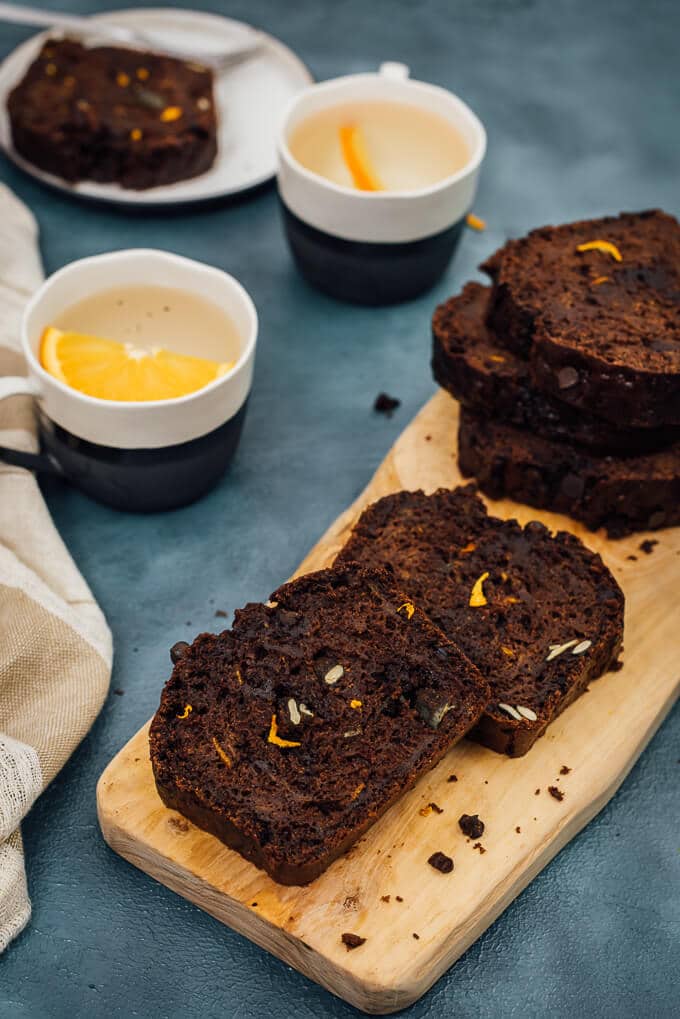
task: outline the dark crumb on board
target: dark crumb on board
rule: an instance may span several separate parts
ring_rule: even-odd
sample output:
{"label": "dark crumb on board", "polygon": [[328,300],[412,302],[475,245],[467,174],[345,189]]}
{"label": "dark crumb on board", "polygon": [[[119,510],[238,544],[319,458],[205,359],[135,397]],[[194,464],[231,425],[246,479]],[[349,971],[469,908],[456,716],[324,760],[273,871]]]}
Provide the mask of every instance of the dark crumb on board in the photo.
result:
{"label": "dark crumb on board", "polygon": [[540,793],[540,788],[537,788],[535,791],[535,795],[539,795]]}
{"label": "dark crumb on board", "polygon": [[175,830],[180,832],[185,833],[189,831],[189,824],[184,818],[180,817],[170,817],[168,820],[168,825]]}
{"label": "dark crumb on board", "polygon": [[417,933],[413,932],[412,936],[415,940],[419,940],[420,938],[420,937]]}
{"label": "dark crumb on board", "polygon": [[564,793],[560,789],[555,786],[549,786],[548,791],[552,797],[561,802],[564,798]]}
{"label": "dark crumb on board", "polygon": [[655,546],[659,544],[658,540],[654,539],[644,539],[638,547],[643,552],[648,555],[652,553]]}
{"label": "dark crumb on board", "polygon": [[481,843],[482,842],[478,842],[474,844],[473,848],[479,850],[480,854],[485,854],[486,850]]}
{"label": "dark crumb on board", "polygon": [[520,834],[521,832],[521,828],[520,826],[516,826],[515,831],[516,833]]}
{"label": "dark crumb on board", "polygon": [[478,839],[484,834],[485,825],[480,819],[478,815],[463,814],[459,819],[458,823],[461,830],[468,837],[474,839]]}
{"label": "dark crumb on board", "polygon": [[442,808],[438,806],[435,802],[430,802],[428,805],[431,809],[433,811],[437,814],[441,814],[444,812]]}
{"label": "dark crumb on board", "polygon": [[119,688],[115,688],[113,691],[114,695],[119,696],[123,696],[125,692],[123,689]]}
{"label": "dark crumb on board", "polygon": [[255,901],[251,903],[251,908],[257,907],[258,903],[259,902]]}
{"label": "dark crumb on board", "polygon": [[435,869],[444,874],[450,873],[454,868],[454,863],[452,859],[439,850],[430,856],[427,862]]}
{"label": "dark crumb on board", "polygon": [[228,614],[225,610],[219,609],[217,609],[214,614],[215,618],[228,618]]}
{"label": "dark crumb on board", "polygon": [[562,775],[566,775],[570,773],[571,772],[571,768],[570,767],[566,765],[562,765],[559,774]]}
{"label": "dark crumb on board", "polygon": [[356,896],[347,896],[343,903],[343,908],[347,910],[356,910],[358,907],[358,901]]}
{"label": "dark crumb on board", "polygon": [[457,775],[453,774],[452,774],[448,776],[447,782],[457,782],[458,780]]}
{"label": "dark crumb on board", "polygon": [[401,402],[399,399],[382,392],[375,399],[373,408],[375,412],[385,414],[389,417],[400,406]]}
{"label": "dark crumb on board", "polygon": [[381,901],[389,904],[391,896],[388,894],[386,895],[381,896]]}
{"label": "dark crumb on board", "polygon": [[636,555],[632,554],[629,555],[625,558],[630,561],[637,561],[638,557]]}
{"label": "dark crumb on board", "polygon": [[342,933],[341,940],[346,947],[348,951],[358,948],[365,943],[366,939],[359,936],[353,933]]}
{"label": "dark crumb on board", "polygon": [[398,895],[395,896],[397,902],[401,902],[400,903],[404,901],[402,897]]}
{"label": "dark crumb on board", "polygon": [[618,672],[624,667],[624,663],[620,658],[610,665],[609,670],[611,672]]}
{"label": "dark crumb on board", "polygon": [[425,441],[429,442],[430,441],[432,440],[432,436],[428,434],[428,435],[425,436]]}

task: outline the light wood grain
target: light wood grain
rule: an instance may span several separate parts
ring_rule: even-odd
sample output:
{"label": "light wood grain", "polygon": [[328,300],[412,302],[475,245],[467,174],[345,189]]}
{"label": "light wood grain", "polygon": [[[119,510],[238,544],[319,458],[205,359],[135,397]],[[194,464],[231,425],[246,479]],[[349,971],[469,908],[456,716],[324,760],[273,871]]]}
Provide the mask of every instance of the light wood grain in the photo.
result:
{"label": "light wood grain", "polygon": [[[680,576],[680,528],[655,533],[659,543],[650,556],[637,550],[643,535],[612,543],[565,518],[507,502],[488,503],[494,514],[526,520],[538,518],[553,528],[571,529],[602,554],[626,591],[625,668],[600,679],[554,723],[525,758],[510,760],[465,740],[376,824],[360,843],[308,888],[280,887],[233,852],[162,805],[154,788],[145,726],[107,767],[98,785],[99,818],[105,839],[123,857],[344,999],[370,1013],[383,1014],[403,1008],[423,994],[567,842],[599,811],[614,793],[672,705],[680,687],[680,622],[678,615]],[[308,555],[298,573],[330,564],[364,505],[399,488],[453,486],[461,481],[454,457],[457,404],[441,392],[428,403],[396,443],[364,493],[337,521]],[[456,821],[463,812],[478,813],[486,824],[483,855],[461,834]],[[444,876],[427,865],[428,856],[439,849],[455,858],[455,872]],[[363,946],[348,953],[339,937],[349,931],[367,938]],[[420,816],[419,809],[433,799],[445,812]],[[565,795],[561,803],[545,792],[549,784],[560,785]],[[558,776],[563,763],[572,769],[567,776]],[[446,782],[452,772],[459,781]]]}

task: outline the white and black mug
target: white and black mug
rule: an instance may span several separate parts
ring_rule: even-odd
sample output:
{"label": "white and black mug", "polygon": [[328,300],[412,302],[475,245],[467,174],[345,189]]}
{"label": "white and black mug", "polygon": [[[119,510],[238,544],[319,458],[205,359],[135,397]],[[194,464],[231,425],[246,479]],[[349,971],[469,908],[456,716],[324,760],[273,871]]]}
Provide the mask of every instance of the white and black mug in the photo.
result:
{"label": "white and black mug", "polygon": [[[119,509],[144,512],[171,509],[190,503],[209,490],[221,478],[238,445],[252,381],[258,322],[254,304],[245,289],[230,275],[213,267],[160,250],[131,249],[90,257],[69,264],[47,279],[28,303],[22,319],[22,347],[29,371],[26,377],[0,377],[0,399],[18,394],[32,394],[36,400],[42,452],[34,455],[0,447],[0,460],[60,475],[94,498]],[[65,310],[87,296],[113,288],[135,285],[161,286],[187,291],[214,303],[230,317],[238,334],[239,352],[232,369],[203,388],[182,397],[156,401],[126,402],[100,399],[78,392],[47,372],[40,363],[39,350],[42,334]]]}
{"label": "white and black mug", "polygon": [[[278,187],[287,239],[298,268],[311,284],[339,299],[363,304],[386,304],[410,299],[430,288],[444,272],[455,251],[466,215],[474,200],[480,166],[486,150],[486,134],[481,121],[461,99],[446,89],[408,78],[409,69],[403,64],[385,63],[378,72],[349,75],[311,86],[293,100],[287,111],[278,137]],[[364,191],[338,184],[308,170],[293,156],[289,143],[294,130],[308,117],[341,104],[365,101],[388,101],[414,105],[445,119],[462,137],[468,149],[468,159],[460,170],[427,187],[406,191]]]}

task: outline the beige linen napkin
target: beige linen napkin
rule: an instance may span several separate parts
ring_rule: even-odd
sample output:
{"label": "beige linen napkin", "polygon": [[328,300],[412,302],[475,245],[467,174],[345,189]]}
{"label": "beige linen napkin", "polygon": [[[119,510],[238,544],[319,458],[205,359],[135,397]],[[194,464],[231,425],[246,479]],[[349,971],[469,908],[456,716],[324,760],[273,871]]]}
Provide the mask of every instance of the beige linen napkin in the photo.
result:
{"label": "beige linen napkin", "polygon": [[[28,922],[30,912],[19,823],[90,728],[107,694],[112,658],[111,637],[105,619],[55,529],[32,473],[0,463],[0,953]],[[5,187],[0,184],[0,375],[26,374],[19,342],[19,325],[23,304],[42,281],[36,222],[23,204]],[[0,401],[0,445],[32,451],[38,447],[30,397],[16,396]]]}

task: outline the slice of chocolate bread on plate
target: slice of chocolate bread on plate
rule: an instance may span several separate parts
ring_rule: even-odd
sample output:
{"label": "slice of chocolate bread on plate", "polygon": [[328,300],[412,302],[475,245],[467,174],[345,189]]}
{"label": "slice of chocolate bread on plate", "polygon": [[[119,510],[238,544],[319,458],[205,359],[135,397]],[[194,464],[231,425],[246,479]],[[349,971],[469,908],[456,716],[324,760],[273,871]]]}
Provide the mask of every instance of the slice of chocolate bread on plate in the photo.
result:
{"label": "slice of chocolate bread on plate", "polygon": [[680,225],[674,217],[655,210],[537,229],[521,239],[510,241],[481,266],[495,282],[488,321],[500,341],[529,360],[532,383],[536,388],[578,408],[594,412],[618,426],[651,427],[680,424]]}
{"label": "slice of chocolate bread on plate", "polygon": [[432,367],[436,381],[473,413],[532,431],[551,439],[573,442],[598,451],[628,453],[660,449],[680,439],[680,428],[630,428],[623,423],[618,427],[590,412],[569,405],[534,388],[531,383],[529,363],[503,344],[486,323],[491,289],[470,281],[460,294],[436,308],[432,321],[433,343]]}
{"label": "slice of chocolate bread on plate", "polygon": [[270,605],[252,604],[237,612],[233,629],[219,635],[203,634],[183,651],[165,688],[150,733],[151,756],[157,788],[164,803],[213,834],[283,884],[303,884],[315,879],[476,723],[490,694],[476,667],[396,586],[387,572],[352,566],[309,574],[279,588]]}
{"label": "slice of chocolate bread on plate", "polygon": [[10,94],[7,103],[14,148],[21,156],[39,168],[68,181],[92,180],[104,183],[113,182],[130,189],[146,189],[191,178],[210,169],[217,152],[217,129],[211,69],[165,55],[111,46],[86,46],[74,39],[48,39],[26,73]]}
{"label": "slice of chocolate bread on plate", "polygon": [[622,644],[624,597],[617,583],[600,558],[568,532],[553,534],[538,521],[522,526],[516,521],[491,517],[471,485],[453,490],[441,489],[430,495],[404,491],[385,497],[365,510],[337,560],[340,565],[356,561],[367,567],[389,562],[397,581],[414,601],[474,662],[491,685],[492,697],[471,738],[510,756],[523,756],[548,726],[596,678],[615,664]]}
{"label": "slice of chocolate bread on plate", "polygon": [[458,452],[459,468],[464,475],[475,477],[481,489],[492,498],[508,497],[530,505],[566,514],[584,522],[592,530],[603,526],[610,537],[616,538],[641,530],[652,530],[680,523],[680,440],[658,452],[624,456],[599,456],[566,442],[555,442],[529,431],[517,429],[462,410],[459,423]]}

